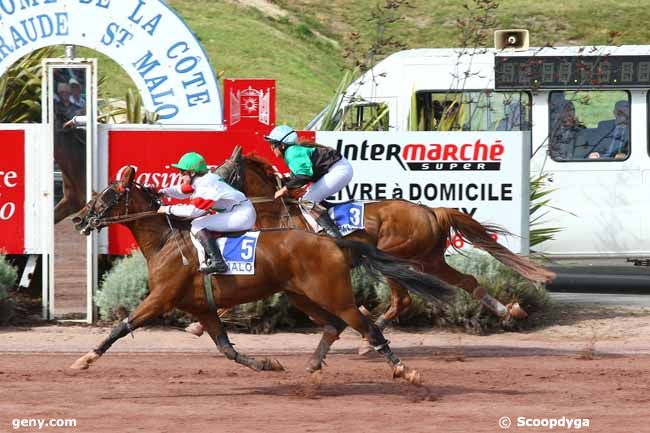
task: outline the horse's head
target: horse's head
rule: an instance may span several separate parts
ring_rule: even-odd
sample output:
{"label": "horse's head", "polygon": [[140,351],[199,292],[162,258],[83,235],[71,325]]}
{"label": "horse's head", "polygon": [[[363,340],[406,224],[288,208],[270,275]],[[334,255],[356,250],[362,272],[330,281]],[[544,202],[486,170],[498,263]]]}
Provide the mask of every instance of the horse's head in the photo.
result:
{"label": "horse's head", "polygon": [[85,205],[83,209],[73,217],[72,222],[82,235],[88,235],[94,230],[98,230],[111,224],[124,222],[127,217],[136,213],[154,211],[161,205],[155,191],[134,182],[136,169],[130,166],[123,170],[122,178],[112,183]]}
{"label": "horse's head", "polygon": [[241,146],[236,146],[233,151],[232,155],[221,164],[214,172],[221,177],[228,184],[241,191],[244,187],[244,174],[242,169],[242,150]]}

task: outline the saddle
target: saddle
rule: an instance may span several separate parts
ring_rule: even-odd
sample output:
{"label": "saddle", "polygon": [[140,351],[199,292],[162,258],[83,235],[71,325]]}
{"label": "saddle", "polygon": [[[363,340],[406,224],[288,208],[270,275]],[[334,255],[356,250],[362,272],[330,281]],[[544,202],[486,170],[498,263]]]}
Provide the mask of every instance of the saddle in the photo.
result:
{"label": "saddle", "polygon": [[209,231],[209,233],[214,239],[223,238],[234,238],[242,236],[252,230],[242,230],[244,231],[228,232],[219,232]]}

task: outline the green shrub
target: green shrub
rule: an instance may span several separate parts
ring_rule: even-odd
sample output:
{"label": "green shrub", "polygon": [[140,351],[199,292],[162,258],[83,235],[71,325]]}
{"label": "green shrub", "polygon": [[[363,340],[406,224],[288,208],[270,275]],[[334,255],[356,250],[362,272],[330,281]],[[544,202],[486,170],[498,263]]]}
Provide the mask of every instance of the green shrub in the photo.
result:
{"label": "green shrub", "polygon": [[122,319],[132,312],[146,295],[148,291],[148,286],[147,282],[148,272],[145,257],[138,251],[118,261],[112,269],[106,273],[96,297],[96,303],[99,309],[100,318],[107,320],[113,320]]}
{"label": "green shrub", "polygon": [[[409,309],[396,320],[394,325],[403,326],[444,326],[461,327],[470,332],[481,333],[498,330],[513,330],[535,326],[540,320],[540,313],[547,308],[549,301],[548,295],[543,288],[529,282],[490,256],[479,251],[474,250],[452,255],[447,258],[448,264],[461,272],[475,276],[481,286],[486,287],[491,295],[506,305],[512,302],[517,302],[531,315],[526,321],[503,321],[481,306],[479,301],[474,299],[462,289],[457,289],[455,298],[448,304],[428,302],[411,293],[412,304]],[[362,269],[355,269],[351,275],[358,304],[366,307],[377,317],[390,307],[391,295],[388,285],[383,281],[377,281]]]}
{"label": "green shrub", "polygon": [[291,305],[287,296],[283,293],[277,293],[265,299],[236,306],[227,313],[222,319],[226,324],[239,330],[256,334],[270,333],[276,331],[280,328],[293,327],[299,321],[305,322],[304,314]]}
{"label": "green shrub", "polygon": [[462,254],[456,254],[448,257],[448,264],[463,273],[474,275],[481,286],[487,288],[489,293],[505,305],[514,302],[519,302],[520,306],[529,314],[529,318],[522,321],[509,320],[503,321],[496,317],[492,313],[481,307],[479,301],[472,299],[470,295],[463,291],[459,291],[455,301],[450,306],[438,307],[444,310],[443,319],[444,323],[454,324],[476,332],[482,332],[499,329],[512,330],[532,327],[538,324],[541,314],[550,306],[550,299],[543,286],[529,282],[512,270],[485,253],[474,250]]}
{"label": "green shrub", "polygon": [[14,302],[9,297],[9,290],[15,287],[18,276],[16,268],[7,261],[5,255],[0,255],[0,325],[9,323],[14,315]]}
{"label": "green shrub", "polygon": [[6,256],[0,254],[0,299],[4,299],[8,294],[8,290],[14,288],[18,277],[17,269],[6,260]]}

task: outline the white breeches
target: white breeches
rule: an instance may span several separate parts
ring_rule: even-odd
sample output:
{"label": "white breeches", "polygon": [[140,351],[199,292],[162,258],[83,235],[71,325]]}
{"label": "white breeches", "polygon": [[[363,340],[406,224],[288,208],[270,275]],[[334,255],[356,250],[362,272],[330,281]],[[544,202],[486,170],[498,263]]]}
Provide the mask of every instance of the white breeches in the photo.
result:
{"label": "white breeches", "polygon": [[353,176],[353,170],[351,164],[344,158],[335,163],[325,175],[312,185],[304,195],[302,200],[315,202],[315,204],[319,203],[328,197],[341,191],[351,180]]}
{"label": "white breeches", "polygon": [[211,231],[222,232],[230,232],[243,231],[252,229],[256,221],[256,214],[254,206],[250,201],[246,201],[234,207],[231,211],[227,212],[208,215],[194,219],[191,224],[191,233],[194,234],[203,229],[207,229]]}

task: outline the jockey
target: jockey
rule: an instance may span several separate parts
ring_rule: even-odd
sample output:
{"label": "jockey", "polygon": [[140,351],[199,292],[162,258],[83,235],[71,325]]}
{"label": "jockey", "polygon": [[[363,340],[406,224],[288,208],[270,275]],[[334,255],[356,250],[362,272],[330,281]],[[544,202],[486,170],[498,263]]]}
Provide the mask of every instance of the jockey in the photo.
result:
{"label": "jockey", "polygon": [[[194,239],[198,241],[205,251],[206,259],[201,261],[200,271],[207,274],[227,272],[228,268],[218,247],[216,239],[220,233],[250,230],[254,226],[256,219],[256,213],[252,204],[243,193],[233,188],[223,181],[220,177],[209,170],[204,157],[197,153],[191,152],[183,155],[177,164],[171,165],[180,170],[183,184],[166,188],[160,190],[160,194],[179,199],[190,198],[189,204],[180,204],[160,207],[158,213],[192,219],[191,230]],[[210,231],[218,232],[213,236]]]}
{"label": "jockey", "polygon": [[353,169],[349,162],[335,149],[308,142],[298,142],[298,136],[294,129],[286,125],[281,125],[274,128],[269,135],[264,137],[272,147],[274,154],[278,157],[283,157],[291,171],[291,175],[283,187],[275,193],[275,198],[285,195],[289,189],[298,188],[310,182],[314,182],[301,199],[301,207],[309,212],[330,237],[341,237],[340,231],[330,217],[326,209],[319,205],[322,200],[342,190],[351,181],[353,174]]}

